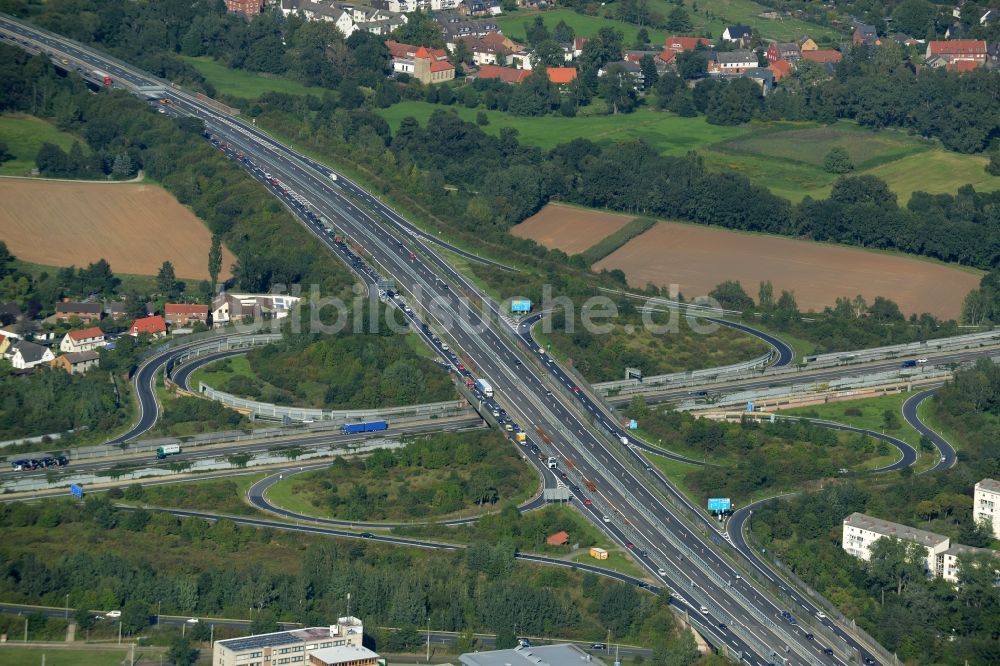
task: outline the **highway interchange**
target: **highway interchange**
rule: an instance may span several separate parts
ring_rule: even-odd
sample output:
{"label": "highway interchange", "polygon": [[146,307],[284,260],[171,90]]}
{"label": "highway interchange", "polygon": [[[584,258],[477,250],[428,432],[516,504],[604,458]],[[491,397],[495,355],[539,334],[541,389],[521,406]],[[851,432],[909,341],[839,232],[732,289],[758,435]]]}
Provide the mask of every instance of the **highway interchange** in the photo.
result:
{"label": "highway interchange", "polygon": [[[846,628],[814,617],[819,609],[808,600],[789,593],[801,608],[774,600],[758,581],[744,578],[731,562],[742,559],[725,534],[644,458],[639,441],[605,412],[601,404],[578,386],[530,338],[530,330],[513,327],[493,304],[439,256],[432,245],[438,241],[418,231],[371,194],[321,164],[278,143],[254,127],[233,119],[168,84],[164,94],[176,111],[204,120],[207,132],[229,152],[242,152],[244,167],[284,201],[320,242],[354,268],[372,289],[380,277],[393,277],[405,297],[406,316],[415,330],[460,373],[456,348],[475,364],[464,371],[489,379],[495,390],[495,403],[485,398],[479,409],[503,408],[530,435],[525,446],[539,457],[555,456],[569,483],[587,489],[577,494],[583,512],[618,541],[633,548],[638,561],[673,594],[673,601],[717,648],[724,648],[744,663],[841,664],[863,661],[882,663],[873,646],[862,645]],[[95,51],[2,16],[0,26],[85,66],[110,72],[119,84],[129,87],[160,86],[164,83]],[[241,517],[245,524],[356,538],[355,532]],[[324,219],[363,249],[364,257],[333,239]],[[781,617],[785,609],[808,621],[816,635],[813,640],[801,622],[794,625]],[[419,543],[395,537],[372,535],[378,540],[427,547],[455,548],[449,545]],[[155,402],[141,407],[138,430],[157,413]],[[154,381],[159,361],[151,361],[139,370],[143,381]],[[216,518],[210,513],[171,511],[175,515]],[[771,581],[779,578],[761,562],[760,572]],[[280,188],[262,177],[267,173],[281,183]]]}

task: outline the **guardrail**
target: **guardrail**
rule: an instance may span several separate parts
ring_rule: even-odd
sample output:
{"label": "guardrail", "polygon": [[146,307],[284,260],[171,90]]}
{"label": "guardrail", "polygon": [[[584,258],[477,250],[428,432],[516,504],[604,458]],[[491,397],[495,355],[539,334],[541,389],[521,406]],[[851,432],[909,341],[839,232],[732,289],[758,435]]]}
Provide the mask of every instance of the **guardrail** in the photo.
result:
{"label": "guardrail", "polygon": [[283,336],[279,333],[266,334],[230,335],[223,337],[216,336],[206,340],[203,345],[198,345],[170,359],[165,367],[166,377],[171,378],[174,369],[182,365],[190,359],[221,351],[237,349],[247,349],[280,341]]}
{"label": "guardrail", "polygon": [[278,405],[241,398],[232,394],[214,389],[203,382],[199,382],[199,393],[208,398],[220,402],[228,407],[251,412],[254,418],[308,422],[319,421],[339,423],[396,418],[436,418],[469,414],[473,411],[465,399],[398,407],[373,409],[339,410],[327,410]]}
{"label": "guardrail", "polygon": [[632,388],[634,392],[639,392],[648,387],[657,387],[669,384],[678,384],[682,382],[697,382],[703,379],[713,379],[721,375],[728,375],[747,372],[766,367],[774,357],[774,350],[744,362],[713,368],[683,372],[672,373],[646,377],[641,380],[634,379],[606,381],[592,384],[593,389],[606,395],[613,392],[620,393]]}
{"label": "guardrail", "polygon": [[831,353],[808,356],[805,359],[807,367],[821,367],[877,360],[883,360],[932,352],[1000,345],[1000,329],[983,332],[880,347],[847,352]]}

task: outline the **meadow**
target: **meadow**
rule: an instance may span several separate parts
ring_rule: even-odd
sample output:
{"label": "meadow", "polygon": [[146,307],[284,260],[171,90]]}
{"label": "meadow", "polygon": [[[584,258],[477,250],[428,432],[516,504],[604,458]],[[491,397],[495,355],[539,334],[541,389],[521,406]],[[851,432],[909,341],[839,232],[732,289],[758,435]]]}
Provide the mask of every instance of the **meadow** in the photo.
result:
{"label": "meadow", "polygon": [[320,97],[325,89],[305,86],[301,83],[284,77],[259,74],[243,70],[232,69],[208,56],[195,57],[178,56],[192,66],[214,86],[218,94],[250,99],[255,99],[266,92],[278,92],[299,95],[313,94]]}
{"label": "meadow", "polygon": [[37,117],[19,114],[0,114],[0,142],[6,144],[8,152],[13,155],[13,159],[0,164],[0,175],[15,176],[28,176],[35,165],[35,159],[39,149],[44,142],[54,144],[68,152],[74,141],[78,141],[86,153],[86,142],[66,132],[60,131],[53,125]]}

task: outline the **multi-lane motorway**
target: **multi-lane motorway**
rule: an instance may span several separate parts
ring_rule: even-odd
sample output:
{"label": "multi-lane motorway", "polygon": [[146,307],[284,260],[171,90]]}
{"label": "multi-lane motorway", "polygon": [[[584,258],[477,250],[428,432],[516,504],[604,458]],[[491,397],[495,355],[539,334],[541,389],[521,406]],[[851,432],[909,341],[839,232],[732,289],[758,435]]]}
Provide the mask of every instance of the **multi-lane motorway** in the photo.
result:
{"label": "multi-lane motorway", "polygon": [[[178,112],[202,119],[214,139],[244,154],[243,163],[254,176],[263,171],[283,183],[277,194],[290,206],[296,196],[308,200],[311,212],[330,221],[363,249],[366,265],[382,276],[392,276],[429,328],[423,332],[434,348],[456,363],[446,352],[455,347],[474,362],[475,373],[493,383],[496,401],[532,435],[530,446],[540,448],[540,455],[556,457],[564,474],[586,490],[579,495],[584,513],[637,553],[637,560],[674,592],[674,601],[689,610],[696,625],[719,648],[726,648],[744,663],[844,664],[871,655],[848,631],[825,620],[814,639],[801,626],[782,619],[782,611],[812,615],[817,609],[804,600],[799,610],[771,600],[765,587],[740,575],[729,559],[739,560],[737,551],[722,540],[716,527],[695,509],[693,522],[684,515],[694,508],[664,477],[648,466],[640,451],[627,445],[634,441],[616,422],[601,417],[600,408],[581,387],[565,387],[556,363],[548,363],[539,350],[526,350],[516,331],[504,320],[497,305],[481,297],[476,288],[445,262],[421,233],[376,198],[324,166],[283,146],[252,126],[246,125],[168,85],[164,94]],[[161,81],[88,48],[1,16],[0,25],[20,38],[87,67],[108,71],[126,88],[164,85]],[[327,248],[343,257],[346,245],[334,243],[325,224],[312,216],[298,217]],[[341,536],[336,529],[299,526],[301,530]],[[275,522],[242,518],[248,524],[275,527]],[[195,512],[172,512],[181,515],[204,516]]]}

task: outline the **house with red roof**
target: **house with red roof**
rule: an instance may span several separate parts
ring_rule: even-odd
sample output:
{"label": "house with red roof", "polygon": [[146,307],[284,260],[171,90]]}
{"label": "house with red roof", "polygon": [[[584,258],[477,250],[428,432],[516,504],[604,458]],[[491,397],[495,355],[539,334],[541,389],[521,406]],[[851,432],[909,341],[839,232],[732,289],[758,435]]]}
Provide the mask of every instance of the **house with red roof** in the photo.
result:
{"label": "house with red roof", "polygon": [[70,331],[65,335],[60,344],[60,351],[66,353],[87,351],[102,347],[106,345],[106,340],[104,332],[98,327],[91,327],[85,329]]}
{"label": "house with red roof", "polygon": [[664,50],[672,51],[678,53],[686,51],[695,50],[699,44],[708,49],[715,47],[709,39],[700,37],[683,37],[671,36],[666,39],[664,45]]}
{"label": "house with red roof", "polygon": [[[985,65],[988,55],[986,42],[981,40],[963,39],[928,42],[925,59],[925,64],[932,67],[949,67],[953,69],[956,64],[960,62],[974,63],[971,68]],[[971,65],[962,65],[962,69],[969,69]]]}
{"label": "house with red roof", "polygon": [[778,60],[770,63],[769,62],[768,69],[773,73],[775,82],[779,81],[784,78],[791,75],[793,70],[792,64],[784,60]]}
{"label": "house with red roof", "polygon": [[208,306],[203,304],[175,304],[167,303],[164,307],[164,318],[169,326],[187,326],[196,322],[207,323],[209,311]]}
{"label": "house with red roof", "polygon": [[570,67],[548,67],[546,70],[549,80],[553,84],[558,86],[567,85],[573,82],[577,76],[577,69]]}
{"label": "house with red roof", "polygon": [[135,320],[129,328],[129,334],[136,338],[142,334],[147,334],[155,338],[166,336],[167,329],[166,322],[162,316],[156,315]]}
{"label": "house with red roof", "polygon": [[522,82],[531,74],[531,70],[522,69],[518,69],[510,67],[503,67],[495,65],[485,64],[480,67],[479,71],[478,78],[486,80],[499,80],[505,83],[512,84],[518,84]]}
{"label": "house with red roof", "polygon": [[834,63],[840,62],[843,56],[841,52],[833,49],[818,49],[814,50],[803,50],[800,57],[804,60],[808,60],[819,64]]}

